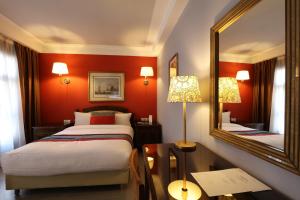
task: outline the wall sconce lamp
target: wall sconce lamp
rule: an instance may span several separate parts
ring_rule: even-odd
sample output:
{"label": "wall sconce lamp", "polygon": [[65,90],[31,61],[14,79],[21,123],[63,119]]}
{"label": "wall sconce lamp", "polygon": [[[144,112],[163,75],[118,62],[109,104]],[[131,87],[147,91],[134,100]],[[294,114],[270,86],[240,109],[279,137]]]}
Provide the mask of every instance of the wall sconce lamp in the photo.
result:
{"label": "wall sconce lamp", "polygon": [[[59,74],[60,77],[62,77],[62,75],[70,73],[68,72],[68,68],[66,63],[59,62],[55,62],[53,63],[52,72],[54,74]],[[66,84],[70,84],[70,79],[68,78],[64,78],[63,83]]]}
{"label": "wall sconce lamp", "polygon": [[148,66],[143,66],[142,68],[141,66],[140,76],[144,76],[145,77],[144,81],[144,85],[148,85],[149,84],[149,80],[146,78],[149,77],[154,76],[153,68]]}
{"label": "wall sconce lamp", "polygon": [[242,71],[238,71],[236,75],[236,80],[239,80],[243,82],[245,80],[249,80],[250,79],[249,72],[246,70],[240,70]]}

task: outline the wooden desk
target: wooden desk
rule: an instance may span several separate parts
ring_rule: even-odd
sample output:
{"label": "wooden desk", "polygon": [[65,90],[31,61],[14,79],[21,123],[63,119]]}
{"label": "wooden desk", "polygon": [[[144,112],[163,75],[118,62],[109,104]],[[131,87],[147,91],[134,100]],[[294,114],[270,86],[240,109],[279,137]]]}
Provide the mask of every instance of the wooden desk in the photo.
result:
{"label": "wooden desk", "polygon": [[[168,187],[169,183],[177,179],[182,179],[183,157],[183,152],[175,148],[173,144],[147,144],[143,146],[143,156],[145,168],[145,183],[146,197],[150,194],[153,200],[158,200],[171,199],[168,193]],[[218,170],[226,169],[235,167],[234,165],[224,159],[198,143],[197,144],[196,151],[187,153],[187,180],[197,183],[189,172],[196,172]],[[202,192],[201,200],[207,199],[220,200],[230,199],[233,200],[252,200],[256,199],[261,200],[271,199],[269,200],[289,199],[274,190],[270,191],[254,192],[235,194],[234,197],[225,197],[225,196],[209,198],[201,188]],[[151,157],[154,158],[154,164],[151,170],[150,168],[147,157]]]}

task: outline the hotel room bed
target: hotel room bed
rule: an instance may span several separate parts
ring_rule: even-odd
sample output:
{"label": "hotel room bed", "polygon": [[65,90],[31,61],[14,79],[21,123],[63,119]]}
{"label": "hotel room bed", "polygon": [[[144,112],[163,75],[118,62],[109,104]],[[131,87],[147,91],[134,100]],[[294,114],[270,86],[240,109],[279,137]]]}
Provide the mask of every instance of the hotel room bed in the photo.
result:
{"label": "hotel room bed", "polygon": [[261,142],[277,148],[283,149],[284,145],[284,136],[283,134],[273,133],[267,131],[263,131],[247,127],[238,124],[232,123],[223,123],[222,125],[224,130],[228,131],[241,137]]}
{"label": "hotel room bed", "polygon": [[128,163],[132,148],[133,128],[129,125],[81,125],[70,127],[47,138],[26,145],[4,155],[2,159],[2,165],[3,171],[6,176],[6,189],[28,189],[58,187],[85,186],[96,185],[124,184],[128,183],[129,175],[129,170]]}

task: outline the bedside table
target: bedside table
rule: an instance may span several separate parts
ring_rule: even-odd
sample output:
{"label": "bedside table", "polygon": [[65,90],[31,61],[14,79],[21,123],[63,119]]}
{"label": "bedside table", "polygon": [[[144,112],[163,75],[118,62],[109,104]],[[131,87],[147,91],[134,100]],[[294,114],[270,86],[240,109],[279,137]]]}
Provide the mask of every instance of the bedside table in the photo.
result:
{"label": "bedside table", "polygon": [[152,123],[151,125],[147,123],[140,124],[136,122],[135,121],[134,128],[134,146],[138,148],[139,150],[145,144],[149,144],[162,143],[162,128],[160,124],[158,123]]}
{"label": "bedside table", "polygon": [[61,125],[39,126],[32,127],[33,135],[33,139],[34,141],[51,135],[61,131],[70,126],[72,125],[70,124],[66,125]]}

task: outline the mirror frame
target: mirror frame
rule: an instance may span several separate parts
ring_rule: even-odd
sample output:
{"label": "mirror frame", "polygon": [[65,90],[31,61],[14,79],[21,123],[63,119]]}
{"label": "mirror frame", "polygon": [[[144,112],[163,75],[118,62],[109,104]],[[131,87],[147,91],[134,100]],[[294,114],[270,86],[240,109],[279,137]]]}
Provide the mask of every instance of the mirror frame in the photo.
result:
{"label": "mirror frame", "polygon": [[218,100],[219,48],[219,34],[232,24],[262,0],[242,0],[235,6],[211,28],[211,58],[210,91],[210,134],[218,139],[220,139],[263,159],[294,173],[300,175],[300,136],[299,132],[300,124],[299,94],[300,86],[299,78],[300,56],[300,5],[299,0],[285,0],[286,32],[286,87],[285,123],[284,149],[280,149],[260,142],[239,137],[223,130],[218,129]]}

